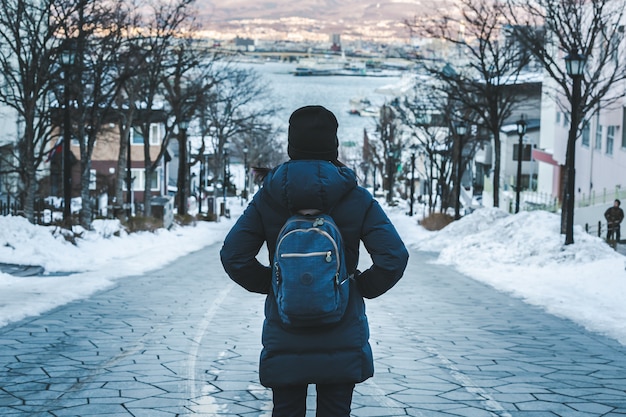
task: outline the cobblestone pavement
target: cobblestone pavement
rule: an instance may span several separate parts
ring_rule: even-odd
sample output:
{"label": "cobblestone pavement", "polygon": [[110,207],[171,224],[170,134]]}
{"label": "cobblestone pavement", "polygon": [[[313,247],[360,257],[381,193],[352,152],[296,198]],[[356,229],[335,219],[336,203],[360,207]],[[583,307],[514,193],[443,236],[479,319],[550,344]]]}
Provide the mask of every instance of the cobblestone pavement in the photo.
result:
{"label": "cobblestone pavement", "polygon": [[[218,260],[218,244],[189,255],[160,270],[118,281],[118,286],[85,299],[55,309],[44,315],[0,328],[0,416],[90,417],[97,416],[173,417],[178,416],[271,416],[271,392],[259,385],[257,371],[264,297],[246,292],[227,279]],[[412,253],[408,271],[397,287],[379,299],[367,301],[376,365],[375,377],[356,387],[352,414],[356,417],[395,416],[512,416],[535,417],[562,416],[626,416],[626,348],[612,340],[588,332],[572,322],[555,317],[464,276],[447,267],[430,263],[434,256],[427,253]],[[310,391],[308,416],[314,416],[314,389]]]}

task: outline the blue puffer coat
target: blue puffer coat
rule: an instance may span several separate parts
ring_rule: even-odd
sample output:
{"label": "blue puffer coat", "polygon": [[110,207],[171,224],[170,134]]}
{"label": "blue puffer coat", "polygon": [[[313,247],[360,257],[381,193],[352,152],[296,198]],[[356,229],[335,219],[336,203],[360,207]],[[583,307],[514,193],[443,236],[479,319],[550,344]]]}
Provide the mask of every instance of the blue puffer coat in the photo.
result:
{"label": "blue puffer coat", "polygon": [[[359,383],[373,375],[373,359],[369,341],[369,331],[363,298],[375,298],[393,287],[402,276],[408,260],[408,252],[393,226],[381,208],[368,191],[358,186],[354,172],[348,168],[338,167],[327,161],[307,160],[294,160],[280,165],[268,174],[261,189],[255,196],[226,238],[221,253],[221,260],[226,271],[232,279],[247,290],[268,295],[265,305],[265,319],[262,338],[263,346],[260,361],[260,382],[268,387],[315,383]],[[331,327],[298,329],[286,329],[281,324],[274,297],[271,293],[271,268],[258,262],[255,256],[266,241],[271,265],[278,233],[290,214],[301,209],[332,210],[331,214],[341,231],[345,246],[346,263],[350,272],[356,271],[361,240],[372,258],[373,265],[363,273],[358,273],[350,289],[350,298],[346,313],[340,323]]]}

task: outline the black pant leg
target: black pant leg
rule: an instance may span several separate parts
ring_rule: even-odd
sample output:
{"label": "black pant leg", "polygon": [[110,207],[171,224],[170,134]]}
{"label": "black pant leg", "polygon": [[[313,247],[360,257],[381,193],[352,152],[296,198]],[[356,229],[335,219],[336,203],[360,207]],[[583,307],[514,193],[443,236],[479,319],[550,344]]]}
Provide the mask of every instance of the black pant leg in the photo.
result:
{"label": "black pant leg", "polygon": [[317,394],[317,406],[316,417],[350,417],[351,405],[353,392],[355,385],[353,384],[329,384],[327,385],[319,384],[316,386]]}
{"label": "black pant leg", "polygon": [[305,417],[306,409],[307,385],[295,385],[297,386],[276,387],[272,389],[273,393],[273,408],[272,417]]}

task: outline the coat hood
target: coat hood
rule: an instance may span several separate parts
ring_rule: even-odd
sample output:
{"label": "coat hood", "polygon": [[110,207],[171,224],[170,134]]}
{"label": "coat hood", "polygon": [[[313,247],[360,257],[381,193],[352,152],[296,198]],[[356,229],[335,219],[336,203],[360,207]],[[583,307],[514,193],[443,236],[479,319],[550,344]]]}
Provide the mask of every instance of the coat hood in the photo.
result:
{"label": "coat hood", "polygon": [[356,174],[348,167],[338,167],[328,161],[314,160],[292,160],[280,165],[270,172],[265,179],[263,186],[270,197],[280,205],[287,208],[292,212],[302,209],[317,209],[326,212],[337,204],[341,198],[357,186]]}

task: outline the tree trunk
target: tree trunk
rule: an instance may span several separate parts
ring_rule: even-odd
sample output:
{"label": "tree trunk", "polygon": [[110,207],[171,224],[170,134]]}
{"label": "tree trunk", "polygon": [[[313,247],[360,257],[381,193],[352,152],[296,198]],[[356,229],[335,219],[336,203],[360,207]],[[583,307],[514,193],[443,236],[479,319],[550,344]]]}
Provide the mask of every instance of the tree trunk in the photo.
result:
{"label": "tree trunk", "polygon": [[93,209],[90,197],[90,178],[91,158],[83,156],[81,159],[80,191],[81,199],[81,208],[79,220],[82,227],[88,230],[91,230],[92,214]]}
{"label": "tree trunk", "polygon": [[[23,206],[24,214],[27,220],[31,223],[35,224],[36,222],[34,206],[35,204],[35,196],[37,191],[36,172],[34,164],[32,161],[27,161],[26,166],[25,184],[24,185],[25,189],[25,193],[23,201]],[[33,158],[26,158],[29,159]]]}
{"label": "tree trunk", "polygon": [[125,176],[128,165],[128,155],[127,155],[130,138],[130,126],[132,126],[132,116],[130,116],[126,122],[119,122],[120,142],[116,171],[115,194],[115,205],[122,206],[124,202],[124,194]]}
{"label": "tree trunk", "polygon": [[151,200],[152,196],[151,193],[152,192],[151,187],[151,179],[154,174],[154,169],[151,164],[145,167],[145,173],[144,196],[144,215],[148,217],[151,216]]}
{"label": "tree trunk", "polygon": [[22,175],[23,186],[22,197],[20,198],[24,215],[29,222],[35,224],[34,202],[37,189],[36,174],[36,168],[34,162],[34,157],[32,143],[31,141],[24,141],[22,148],[23,152],[19,153],[20,163],[23,168]]}

